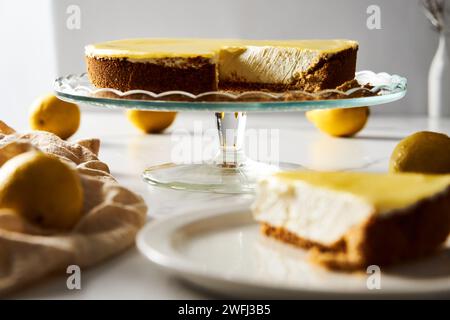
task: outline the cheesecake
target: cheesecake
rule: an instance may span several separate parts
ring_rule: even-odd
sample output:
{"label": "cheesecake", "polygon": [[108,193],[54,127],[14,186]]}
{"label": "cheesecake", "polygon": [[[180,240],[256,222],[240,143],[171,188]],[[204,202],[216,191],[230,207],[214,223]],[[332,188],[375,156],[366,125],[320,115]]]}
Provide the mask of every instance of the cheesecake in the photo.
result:
{"label": "cheesecake", "polygon": [[113,88],[123,92],[136,89],[148,90],[157,93],[174,90],[185,91],[196,94],[204,92],[220,90],[242,91],[255,90],[266,90],[276,92],[282,92],[288,90],[301,90],[309,92],[315,92],[326,89],[334,89],[354,79],[358,46],[357,42],[349,40],[291,40],[285,41],[210,39],[149,39],[128,39],[92,44],[85,47],[85,53],[88,75],[93,85],[99,88]]}
{"label": "cheesecake", "polygon": [[331,269],[350,270],[363,269],[371,265],[385,266],[425,256],[437,250],[445,241],[450,231],[450,175],[426,175],[413,173],[403,174],[343,172],[322,172],[302,171],[300,172],[282,172],[266,178],[259,183],[256,198],[252,206],[253,216],[261,225],[261,231],[265,235],[293,245],[310,250],[310,256],[312,260]]}

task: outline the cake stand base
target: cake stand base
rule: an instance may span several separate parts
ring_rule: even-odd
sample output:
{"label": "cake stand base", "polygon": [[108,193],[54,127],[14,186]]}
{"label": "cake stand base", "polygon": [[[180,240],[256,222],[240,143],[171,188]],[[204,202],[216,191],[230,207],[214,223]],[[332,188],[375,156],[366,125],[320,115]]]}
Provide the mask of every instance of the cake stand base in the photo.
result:
{"label": "cake stand base", "polygon": [[223,166],[215,163],[199,164],[177,164],[169,163],[150,167],[145,170],[143,174],[143,179],[151,185],[178,190],[223,193],[231,194],[254,193],[257,181],[262,178],[280,170],[294,170],[302,167],[299,165],[286,163],[282,163],[278,165],[273,165],[251,160],[246,160],[243,164],[236,168]]}

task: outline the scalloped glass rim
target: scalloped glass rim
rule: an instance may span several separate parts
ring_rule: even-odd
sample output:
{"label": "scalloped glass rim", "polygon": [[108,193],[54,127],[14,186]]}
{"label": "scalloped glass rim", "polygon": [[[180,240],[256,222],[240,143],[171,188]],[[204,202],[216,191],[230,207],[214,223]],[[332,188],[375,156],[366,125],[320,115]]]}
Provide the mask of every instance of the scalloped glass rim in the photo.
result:
{"label": "scalloped glass rim", "polygon": [[[102,107],[170,111],[216,111],[220,112],[247,111],[287,111],[334,108],[339,108],[377,105],[391,102],[402,98],[406,95],[407,82],[406,78],[396,75],[390,75],[384,72],[380,73],[375,73],[371,71],[359,71],[354,75],[361,87],[351,89],[345,92],[337,90],[325,90],[315,93],[310,93],[302,91],[291,91],[280,93],[276,93],[260,91],[250,91],[242,93],[235,93],[219,91],[202,93],[197,95],[181,91],[170,91],[157,94],[143,90],[133,90],[125,92],[108,88],[95,88],[90,82],[86,73],[79,75],[70,75],[55,79],[54,89],[58,97],[64,100],[77,103],[84,103]],[[325,99],[320,99],[323,95],[337,94],[344,96],[350,96],[362,90],[378,94],[374,96]],[[307,95],[315,100],[285,100],[287,95]],[[134,94],[147,95],[151,99],[159,99],[157,100],[129,99],[123,98]],[[187,101],[163,100],[172,95],[180,95],[186,97]],[[95,95],[105,93],[119,96],[122,98],[100,97]],[[227,101],[205,101],[206,98],[231,99]],[[248,97],[267,101],[241,101]],[[363,87],[366,83],[374,87],[370,90]]]}

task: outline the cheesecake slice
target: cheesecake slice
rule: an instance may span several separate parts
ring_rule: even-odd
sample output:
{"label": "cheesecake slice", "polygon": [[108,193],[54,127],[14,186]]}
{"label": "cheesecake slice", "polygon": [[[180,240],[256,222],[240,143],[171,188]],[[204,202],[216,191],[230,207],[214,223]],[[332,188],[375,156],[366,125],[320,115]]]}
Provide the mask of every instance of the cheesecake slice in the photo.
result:
{"label": "cheesecake slice", "polygon": [[355,74],[357,50],[358,46],[357,42],[349,40],[297,40],[281,41],[214,39],[125,39],[89,45],[85,47],[85,52],[88,74],[91,81],[96,87],[117,89],[123,91],[142,89],[158,93],[173,90],[180,90],[196,93],[218,90],[242,91],[247,90],[268,90],[272,91],[303,90],[311,92],[335,88],[353,79]]}
{"label": "cheesecake slice", "polygon": [[319,172],[304,171],[278,173],[260,182],[255,201],[252,207],[254,218],[262,224],[262,233],[288,243],[311,250],[311,258],[316,262],[333,269],[353,270],[365,268],[370,265],[388,265],[428,255],[437,249],[446,239],[450,231],[450,175],[388,174],[345,172]]}

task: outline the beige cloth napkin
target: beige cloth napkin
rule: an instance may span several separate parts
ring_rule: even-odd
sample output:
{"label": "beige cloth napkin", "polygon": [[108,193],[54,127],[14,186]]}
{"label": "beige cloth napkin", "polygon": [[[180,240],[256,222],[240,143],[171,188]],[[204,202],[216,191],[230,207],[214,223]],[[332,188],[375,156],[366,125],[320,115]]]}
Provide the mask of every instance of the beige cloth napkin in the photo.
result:
{"label": "beige cloth napkin", "polygon": [[76,168],[80,175],[84,191],[84,215],[72,231],[64,234],[53,234],[28,223],[7,209],[0,209],[0,296],[24,286],[51,273],[64,272],[69,265],[78,265],[81,269],[95,264],[122,251],[134,244],[136,233],[145,224],[147,208],[142,198],[119,184],[109,173],[108,166],[97,158],[100,142],[95,139],[79,141],[75,143],[65,141],[50,133],[38,131],[23,134],[17,133],[0,121],[0,166],[9,159],[21,153],[34,149],[55,155]]}

